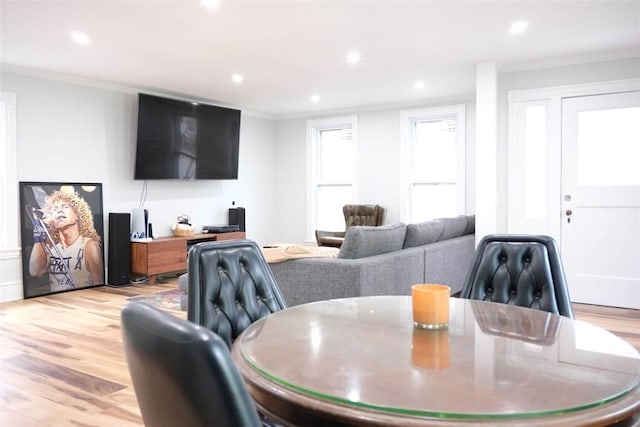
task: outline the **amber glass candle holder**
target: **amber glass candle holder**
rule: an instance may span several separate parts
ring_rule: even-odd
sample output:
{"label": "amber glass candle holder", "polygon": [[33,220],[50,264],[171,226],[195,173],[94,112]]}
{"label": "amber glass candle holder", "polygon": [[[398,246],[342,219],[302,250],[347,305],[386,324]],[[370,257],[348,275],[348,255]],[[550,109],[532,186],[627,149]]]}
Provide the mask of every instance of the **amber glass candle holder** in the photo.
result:
{"label": "amber glass candle holder", "polygon": [[414,326],[420,328],[436,330],[447,328],[449,321],[449,309],[450,287],[438,284],[418,284],[412,286],[412,303]]}

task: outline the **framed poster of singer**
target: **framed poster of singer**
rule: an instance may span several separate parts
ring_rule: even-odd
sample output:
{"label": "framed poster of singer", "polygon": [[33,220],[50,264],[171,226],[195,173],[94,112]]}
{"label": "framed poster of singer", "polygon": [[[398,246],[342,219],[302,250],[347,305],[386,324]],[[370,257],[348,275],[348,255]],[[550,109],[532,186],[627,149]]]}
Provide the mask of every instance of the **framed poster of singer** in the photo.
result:
{"label": "framed poster of singer", "polygon": [[33,297],[105,284],[103,245],[103,224],[102,185],[95,183],[20,182],[21,230],[24,299]]}

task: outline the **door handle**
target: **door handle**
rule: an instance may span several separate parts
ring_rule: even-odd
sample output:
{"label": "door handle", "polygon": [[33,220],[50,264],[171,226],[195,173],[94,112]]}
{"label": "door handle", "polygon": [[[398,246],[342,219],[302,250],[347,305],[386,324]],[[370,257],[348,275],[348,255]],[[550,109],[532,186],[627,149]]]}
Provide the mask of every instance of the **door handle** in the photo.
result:
{"label": "door handle", "polygon": [[572,213],[573,213],[571,209],[567,209],[565,212],[565,213],[567,217],[567,223],[570,223],[571,221],[571,217]]}

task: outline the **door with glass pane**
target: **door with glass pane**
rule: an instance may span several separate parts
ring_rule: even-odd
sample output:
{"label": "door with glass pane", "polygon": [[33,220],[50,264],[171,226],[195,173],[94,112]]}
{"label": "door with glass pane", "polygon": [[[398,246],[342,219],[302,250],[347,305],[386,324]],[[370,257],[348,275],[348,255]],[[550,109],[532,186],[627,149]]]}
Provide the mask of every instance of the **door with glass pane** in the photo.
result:
{"label": "door with glass pane", "polygon": [[572,301],[640,309],[640,91],[613,94],[567,98],[562,101],[562,253]]}

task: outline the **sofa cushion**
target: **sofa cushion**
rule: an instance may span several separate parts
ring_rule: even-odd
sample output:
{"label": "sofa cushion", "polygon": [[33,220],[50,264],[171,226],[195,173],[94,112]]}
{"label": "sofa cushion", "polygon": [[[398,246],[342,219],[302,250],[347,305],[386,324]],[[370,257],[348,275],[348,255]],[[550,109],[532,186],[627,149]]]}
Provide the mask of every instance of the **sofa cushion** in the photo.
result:
{"label": "sofa cushion", "polygon": [[407,225],[406,234],[403,247],[406,248],[420,246],[438,241],[444,229],[444,223],[437,221],[427,221],[422,223],[410,224]]}
{"label": "sofa cushion", "polygon": [[344,241],[338,254],[338,258],[355,259],[382,254],[402,249],[407,227],[404,223],[397,223],[377,227],[369,226],[352,226],[347,229]]}
{"label": "sofa cushion", "polygon": [[438,241],[446,240],[464,235],[467,228],[468,221],[468,217],[465,215],[461,215],[456,217],[450,218],[442,218],[435,220],[442,223],[444,228],[442,233]]}

